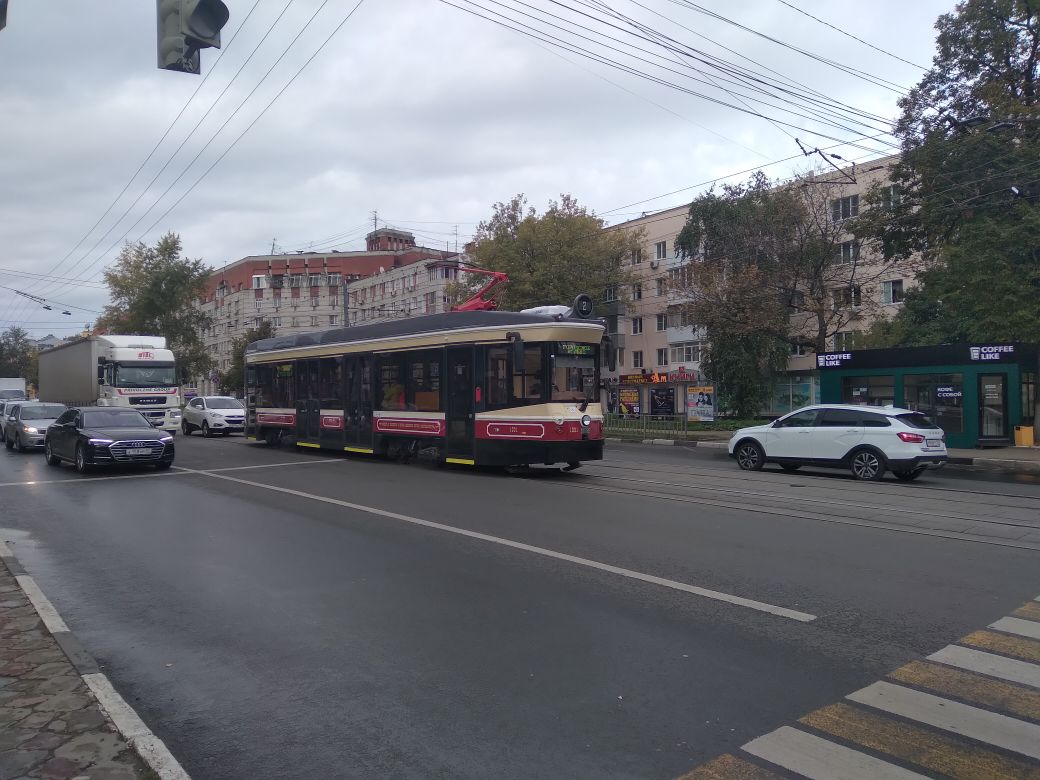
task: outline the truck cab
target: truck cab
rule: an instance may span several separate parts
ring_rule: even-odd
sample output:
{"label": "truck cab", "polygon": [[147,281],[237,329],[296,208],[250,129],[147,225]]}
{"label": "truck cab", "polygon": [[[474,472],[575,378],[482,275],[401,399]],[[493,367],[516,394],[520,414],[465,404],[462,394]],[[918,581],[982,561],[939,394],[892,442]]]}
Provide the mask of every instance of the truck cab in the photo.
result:
{"label": "truck cab", "polygon": [[101,406],[128,406],[142,413],[154,426],[175,434],[181,423],[181,398],[174,355],[166,346],[165,338],[159,337],[121,336],[100,337],[97,373],[99,389],[97,404]]}

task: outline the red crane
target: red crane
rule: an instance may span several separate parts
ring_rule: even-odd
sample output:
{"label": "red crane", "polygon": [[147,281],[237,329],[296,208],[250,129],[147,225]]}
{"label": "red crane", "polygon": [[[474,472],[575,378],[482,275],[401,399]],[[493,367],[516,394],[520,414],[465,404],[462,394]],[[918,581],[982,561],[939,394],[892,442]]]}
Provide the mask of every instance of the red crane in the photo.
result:
{"label": "red crane", "polygon": [[455,265],[448,263],[439,263],[431,267],[456,267],[459,272],[482,274],[491,277],[477,292],[464,302],[452,307],[451,311],[489,311],[497,309],[497,303],[493,296],[487,299],[483,297],[497,287],[510,281],[507,274],[473,266]]}

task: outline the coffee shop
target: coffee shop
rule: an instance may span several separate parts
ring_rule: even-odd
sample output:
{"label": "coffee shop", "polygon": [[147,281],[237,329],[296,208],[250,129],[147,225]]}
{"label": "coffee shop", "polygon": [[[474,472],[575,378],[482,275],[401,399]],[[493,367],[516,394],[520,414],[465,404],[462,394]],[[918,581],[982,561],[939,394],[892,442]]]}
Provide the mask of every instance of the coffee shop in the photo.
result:
{"label": "coffee shop", "polygon": [[964,448],[1011,445],[1017,441],[1031,443],[1036,396],[1037,374],[1037,344],[962,344],[825,353],[817,355],[822,402],[904,407],[927,414],[946,432],[948,446]]}

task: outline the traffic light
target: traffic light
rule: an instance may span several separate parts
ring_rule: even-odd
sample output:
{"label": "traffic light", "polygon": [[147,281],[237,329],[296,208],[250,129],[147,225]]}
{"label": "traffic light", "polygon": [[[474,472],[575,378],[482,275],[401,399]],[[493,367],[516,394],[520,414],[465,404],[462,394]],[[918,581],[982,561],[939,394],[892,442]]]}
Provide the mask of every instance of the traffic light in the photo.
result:
{"label": "traffic light", "polygon": [[196,74],[200,72],[199,50],[208,47],[221,48],[220,31],[229,20],[229,10],[222,0],[157,0],[157,30],[158,68]]}

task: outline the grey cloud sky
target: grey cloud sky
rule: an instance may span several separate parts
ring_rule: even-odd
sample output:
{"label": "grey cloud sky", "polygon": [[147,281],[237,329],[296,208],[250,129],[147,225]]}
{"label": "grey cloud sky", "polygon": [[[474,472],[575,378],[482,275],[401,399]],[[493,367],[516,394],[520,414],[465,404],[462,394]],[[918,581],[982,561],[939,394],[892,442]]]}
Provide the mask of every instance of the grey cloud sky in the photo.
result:
{"label": "grey cloud sky", "polygon": [[[149,0],[106,0],[102,4],[59,0],[10,0],[8,26],[0,35],[0,267],[0,284],[87,309],[100,309],[108,296],[97,284],[122,235],[151,242],[167,229],[180,232],[187,253],[215,266],[270,249],[273,238],[285,250],[306,249],[311,241],[344,234],[339,249],[359,248],[372,211],[432,244],[465,239],[496,202],[523,191],[537,208],[566,191],[600,212],[791,155],[799,151],[789,136],[765,121],[561,52],[433,0],[369,0],[224,160],[153,230],[145,232],[233,141],[345,16],[354,1],[332,0],[259,89],[167,196],[148,210],[256,84],[322,2],[295,0],[205,122],[127,217],[116,222],[218,95],[286,5],[286,0],[260,0],[244,26],[254,0],[227,0],[233,18],[224,32],[224,51],[203,51],[203,74],[213,73],[127,194],[67,260],[58,264],[108,207],[202,80],[155,68],[155,4]],[[611,0],[610,5],[691,46],[733,59],[715,41],[845,103],[887,117],[895,117],[897,95],[694,11],[685,0]],[[699,5],[767,34],[905,87],[914,84],[921,73],[794,12],[777,0],[701,1]],[[793,4],[916,63],[930,64],[936,16],[952,9],[953,2],[880,0],[848,12],[832,3],[796,0]],[[93,318],[87,311],[63,318],[0,288],[0,329],[17,320],[36,334],[65,334]],[[682,203],[696,190],[610,213],[611,221]],[[809,130],[851,140],[854,133],[786,117]],[[773,176],[787,175],[806,162],[795,161],[766,169]],[[532,6],[569,16],[550,0],[527,0]],[[867,152],[847,146],[833,150],[847,158],[863,158]],[[834,143],[791,129],[812,146]],[[57,274],[52,282],[19,274]]]}

